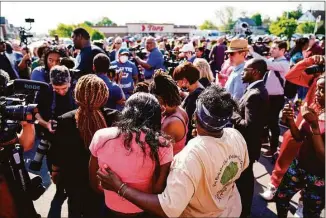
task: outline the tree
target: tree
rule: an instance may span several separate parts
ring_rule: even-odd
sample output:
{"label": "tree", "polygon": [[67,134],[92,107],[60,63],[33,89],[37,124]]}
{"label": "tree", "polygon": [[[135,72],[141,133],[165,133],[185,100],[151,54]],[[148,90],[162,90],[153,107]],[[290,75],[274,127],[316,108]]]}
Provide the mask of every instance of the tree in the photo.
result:
{"label": "tree", "polygon": [[262,22],[263,26],[268,27],[269,27],[272,22],[269,16],[266,16],[263,20]]}
{"label": "tree", "polygon": [[91,35],[91,39],[92,41],[97,40],[104,39],[105,37],[105,35],[97,30],[94,30]]}
{"label": "tree", "polygon": [[94,24],[92,22],[88,21],[84,21],[84,25],[85,24],[89,26],[94,26]]}
{"label": "tree", "polygon": [[272,22],[269,28],[269,31],[273,34],[277,36],[285,35],[289,40],[294,33],[295,33],[297,26],[296,20],[294,18],[288,19],[284,17],[281,17],[274,22]]}
{"label": "tree", "polygon": [[206,20],[202,23],[204,24],[201,24],[199,28],[202,30],[209,29],[217,29],[217,26],[210,21],[208,20]]}
{"label": "tree", "polygon": [[257,26],[261,26],[263,22],[262,23],[262,18],[260,13],[257,13],[253,15],[252,14],[251,19],[254,20]]}
{"label": "tree", "polygon": [[75,25],[64,24],[60,23],[57,27],[58,28],[49,31],[50,36],[54,36],[56,34],[60,37],[71,37],[73,30],[79,27],[84,28],[89,34],[91,38],[91,40],[95,40],[104,39],[105,37],[103,33],[97,30],[92,28],[86,20],[84,23],[82,23]]}
{"label": "tree", "polygon": [[[221,10],[217,10],[215,13],[216,17],[219,19],[222,24],[220,28],[223,31],[228,32],[232,29],[234,25],[234,19],[233,21],[234,13],[235,9],[233,7],[227,6],[229,7],[222,8]],[[231,26],[232,28],[230,28]]]}
{"label": "tree", "polygon": [[287,18],[289,19],[293,18],[293,19],[297,20],[303,15],[302,10],[302,6],[300,3],[297,8],[297,10],[293,11],[285,12],[284,11],[282,16]]}
{"label": "tree", "polygon": [[116,24],[111,20],[107,17],[103,17],[102,20],[95,24],[98,26],[116,26]]}
{"label": "tree", "polygon": [[313,22],[306,22],[299,24],[296,29],[296,32],[299,33],[303,34],[314,33],[315,25],[315,23]]}
{"label": "tree", "polygon": [[52,30],[49,31],[50,36],[54,36],[56,34],[60,37],[71,37],[72,32],[74,28],[73,25],[69,25],[61,23],[59,23],[56,29]]}

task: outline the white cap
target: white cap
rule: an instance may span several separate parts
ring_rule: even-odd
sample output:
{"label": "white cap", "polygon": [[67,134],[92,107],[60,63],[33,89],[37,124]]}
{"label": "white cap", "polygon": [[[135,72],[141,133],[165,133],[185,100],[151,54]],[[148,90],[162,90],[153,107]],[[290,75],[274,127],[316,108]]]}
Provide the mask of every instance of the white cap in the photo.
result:
{"label": "white cap", "polygon": [[187,43],[189,44],[185,44],[180,51],[183,52],[195,52],[195,51],[194,47],[192,43]]}

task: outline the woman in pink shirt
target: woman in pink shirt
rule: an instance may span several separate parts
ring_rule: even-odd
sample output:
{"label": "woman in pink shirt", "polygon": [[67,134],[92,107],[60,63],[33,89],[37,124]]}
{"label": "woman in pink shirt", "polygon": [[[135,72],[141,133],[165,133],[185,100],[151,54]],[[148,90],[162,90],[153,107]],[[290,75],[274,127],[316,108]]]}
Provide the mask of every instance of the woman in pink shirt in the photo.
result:
{"label": "woman in pink shirt", "polygon": [[174,141],[173,150],[174,156],[178,153],[185,147],[187,135],[188,128],[188,116],[184,109],[180,106],[181,104],[181,99],[178,88],[174,80],[166,72],[159,70],[154,74],[154,82],[151,83],[149,89],[150,89],[150,93],[154,94],[159,101],[162,109],[164,111],[162,116],[162,131],[171,136]]}
{"label": "woman in pink shirt", "polygon": [[229,76],[232,72],[233,70],[233,66],[231,64],[229,59],[227,59],[223,64],[221,68],[221,71],[216,74],[216,84],[221,86],[224,87],[227,81]]}
{"label": "woman in pink shirt", "polygon": [[[171,163],[173,159],[173,150],[168,137],[161,133],[161,108],[157,99],[152,95],[145,93],[136,93],[129,98],[121,115],[120,120],[115,127],[102,129],[96,132],[90,146],[90,150],[92,155],[90,163],[90,175],[93,188],[97,189],[99,186],[96,176],[97,166],[101,170],[106,166],[114,169],[125,185],[131,186],[146,193],[160,193],[164,190]],[[123,198],[124,193],[117,193],[110,191],[104,190],[106,207],[108,207],[108,217],[114,217],[135,216],[140,217],[144,216],[143,211],[135,205]]]}

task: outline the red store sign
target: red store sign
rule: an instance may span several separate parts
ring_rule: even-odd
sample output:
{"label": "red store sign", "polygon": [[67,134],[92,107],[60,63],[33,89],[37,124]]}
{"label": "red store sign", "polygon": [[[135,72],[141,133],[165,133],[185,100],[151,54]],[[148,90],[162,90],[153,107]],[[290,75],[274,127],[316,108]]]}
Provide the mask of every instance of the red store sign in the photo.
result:
{"label": "red store sign", "polygon": [[154,25],[150,24],[146,25],[142,24],[141,27],[141,32],[163,32],[164,30],[164,26],[160,25]]}

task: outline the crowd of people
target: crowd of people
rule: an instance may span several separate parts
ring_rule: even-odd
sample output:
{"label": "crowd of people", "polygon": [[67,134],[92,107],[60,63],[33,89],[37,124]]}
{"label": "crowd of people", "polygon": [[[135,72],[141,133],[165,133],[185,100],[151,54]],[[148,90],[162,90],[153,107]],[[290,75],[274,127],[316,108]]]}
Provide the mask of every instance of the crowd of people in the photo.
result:
{"label": "crowd of people", "polygon": [[[204,39],[194,40],[169,41],[165,38],[144,37],[140,42],[116,37],[110,50],[104,42],[91,42],[89,33],[84,28],[77,28],[72,32],[73,47],[45,42],[31,53],[27,47],[21,47],[8,41],[0,39],[0,78],[4,83],[19,78],[47,83],[50,89],[38,95],[37,125],[24,123],[20,141],[26,150],[40,146],[50,147],[46,153],[46,166],[56,187],[56,192],[52,200],[48,218],[60,218],[62,204],[67,198],[68,206],[68,216],[72,218],[85,217],[250,217],[254,190],[253,164],[262,156],[276,160],[268,189],[260,195],[266,200],[276,202],[278,218],[287,217],[291,199],[298,191],[301,195],[297,213],[304,217],[319,217],[325,205],[325,102],[324,43],[317,41],[314,35],[296,40],[296,44],[291,49],[288,42],[280,40],[259,39],[251,46],[245,38],[226,39],[222,37],[212,42]],[[8,191],[0,191],[0,217],[17,217],[15,204]],[[180,63],[170,73],[166,64],[166,57],[173,57]],[[280,123],[289,129],[283,136],[283,142],[279,146]],[[7,190],[6,181],[0,176],[0,190]],[[137,46],[144,46],[144,57],[135,51]],[[270,142],[267,152],[260,152],[264,142]],[[312,68],[313,73],[306,73],[308,67]]]}

